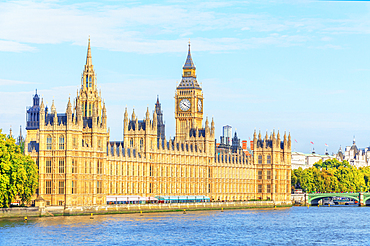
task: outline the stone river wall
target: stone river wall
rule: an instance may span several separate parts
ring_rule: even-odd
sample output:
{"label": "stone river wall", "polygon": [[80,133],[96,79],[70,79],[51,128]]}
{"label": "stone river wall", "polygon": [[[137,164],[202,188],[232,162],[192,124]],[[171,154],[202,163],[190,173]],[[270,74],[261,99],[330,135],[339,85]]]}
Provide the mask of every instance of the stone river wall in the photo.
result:
{"label": "stone river wall", "polygon": [[26,217],[43,216],[61,216],[82,215],[101,214],[139,213],[140,212],[144,213],[151,212],[164,212],[185,211],[205,210],[240,209],[263,208],[286,207],[292,206],[292,202],[262,201],[249,201],[245,202],[218,202],[196,203],[190,203],[144,204],[123,204],[115,205],[93,206],[78,206],[70,207],[58,206],[36,207],[14,208],[0,208],[0,218],[13,218],[18,217],[22,218]]}

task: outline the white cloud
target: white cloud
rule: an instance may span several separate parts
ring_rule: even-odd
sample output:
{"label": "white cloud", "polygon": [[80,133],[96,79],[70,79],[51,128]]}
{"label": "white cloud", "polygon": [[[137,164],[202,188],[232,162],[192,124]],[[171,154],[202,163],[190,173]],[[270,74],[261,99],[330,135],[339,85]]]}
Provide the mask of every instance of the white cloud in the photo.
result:
{"label": "white cloud", "polygon": [[22,81],[10,80],[4,79],[0,79],[0,85],[2,86],[6,86],[21,85],[32,84],[36,84],[38,83],[30,82]]}
{"label": "white cloud", "polygon": [[[99,47],[116,51],[147,53],[178,52],[187,40],[187,36],[192,36],[192,42],[198,45],[197,50],[210,51],[222,51],[247,49],[264,45],[274,45],[285,46],[296,45],[311,40],[307,35],[297,33],[305,31],[319,30],[326,20],[314,19],[298,19],[292,18],[284,19],[266,14],[249,14],[242,11],[231,14],[223,12],[223,8],[233,6],[233,3],[225,2],[207,3],[208,9],[201,3],[195,3],[190,6],[184,3],[179,3],[167,6],[155,4],[149,5],[135,5],[125,4],[117,6],[111,6],[92,3],[64,5],[56,1],[33,2],[29,1],[10,1],[0,3],[0,41],[0,50],[7,51],[32,51],[36,49],[31,44],[53,44],[67,42],[77,45],[86,45],[87,36],[92,35],[92,46]],[[228,38],[227,30],[241,31],[241,37],[235,38]],[[217,37],[207,38],[202,33],[216,30],[220,33]],[[235,37],[239,35],[231,35]]]}
{"label": "white cloud", "polygon": [[4,40],[0,40],[0,51],[16,52],[29,51],[33,51],[37,50],[35,48],[25,44],[22,44],[18,42]]}

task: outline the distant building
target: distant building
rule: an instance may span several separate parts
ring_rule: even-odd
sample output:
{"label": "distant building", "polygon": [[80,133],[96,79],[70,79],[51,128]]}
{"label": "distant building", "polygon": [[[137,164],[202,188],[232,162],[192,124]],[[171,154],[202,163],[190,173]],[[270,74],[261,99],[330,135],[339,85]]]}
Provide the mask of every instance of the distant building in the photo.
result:
{"label": "distant building", "polygon": [[161,143],[164,139],[165,141],[165,125],[163,119],[163,111],[161,109],[161,105],[159,101],[159,97],[157,95],[157,101],[155,105],[155,109],[157,116],[157,138],[160,140],[162,140]]}
{"label": "distant building", "polygon": [[230,145],[231,145],[232,137],[232,127],[228,125],[224,125],[226,126],[223,126],[223,135],[221,137],[221,144]]}
{"label": "distant building", "polygon": [[[232,137],[231,145],[227,143],[229,142],[227,141],[222,141],[225,139],[224,136],[221,136],[220,138],[221,142],[220,144],[216,144],[216,147],[218,152],[229,153],[241,153],[242,149],[243,150],[240,144],[240,140],[238,137],[236,131],[233,138]],[[227,130],[227,134],[230,132],[228,131],[232,129],[231,128],[230,126],[224,126],[223,129],[224,135],[225,133],[225,129]],[[229,137],[225,138],[228,139]],[[226,127],[228,128],[225,128]]]}
{"label": "distant building", "polygon": [[20,132],[18,137],[17,138],[17,142],[16,143],[17,145],[21,145],[24,141],[24,137],[22,135],[22,126],[20,126]]}
{"label": "distant building", "polygon": [[292,169],[297,169],[300,167],[303,169],[309,168],[311,167],[317,162],[321,160],[323,162],[327,160],[337,158],[333,155],[329,155],[327,151],[325,155],[316,154],[314,148],[311,154],[307,154],[299,152],[292,152],[291,157]]}
{"label": "distant building", "polygon": [[341,161],[346,160],[352,165],[358,167],[360,167],[369,166],[370,152],[370,147],[363,148],[361,149],[356,146],[355,140],[354,138],[352,146],[347,146],[345,149],[344,154],[341,147],[339,149],[337,154],[335,155],[337,159]]}

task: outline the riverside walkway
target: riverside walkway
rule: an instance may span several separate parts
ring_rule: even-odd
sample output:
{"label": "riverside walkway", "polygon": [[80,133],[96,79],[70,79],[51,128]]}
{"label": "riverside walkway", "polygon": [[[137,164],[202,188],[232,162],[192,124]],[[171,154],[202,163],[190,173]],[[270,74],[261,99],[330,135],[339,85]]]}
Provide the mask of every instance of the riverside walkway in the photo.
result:
{"label": "riverside walkway", "polygon": [[70,207],[58,206],[34,207],[22,208],[0,208],[0,219],[3,218],[17,217],[21,218],[26,216],[30,217],[66,216],[76,215],[107,214],[141,213],[160,212],[182,212],[200,210],[213,210],[242,209],[265,208],[292,207],[292,203],[285,201],[242,201],[240,202],[210,202],[188,203],[165,203],[143,204],[126,204],[104,205],[82,206],[74,206]]}

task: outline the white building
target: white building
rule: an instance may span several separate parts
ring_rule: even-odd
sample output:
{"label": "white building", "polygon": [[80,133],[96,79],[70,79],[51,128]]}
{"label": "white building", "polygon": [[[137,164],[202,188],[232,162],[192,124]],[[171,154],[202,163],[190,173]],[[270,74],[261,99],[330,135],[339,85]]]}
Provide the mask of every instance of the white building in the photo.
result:
{"label": "white building", "polygon": [[320,155],[315,153],[314,149],[313,152],[311,154],[307,154],[299,152],[292,152],[291,155],[291,163],[292,169],[297,169],[300,167],[303,169],[309,168],[313,166],[314,164],[320,160],[324,161],[323,162],[329,159],[333,159],[336,158],[336,157],[327,153],[324,155]]}
{"label": "white building", "polygon": [[351,146],[347,146],[345,149],[344,154],[341,147],[336,155],[336,158],[340,161],[346,160],[352,165],[358,167],[362,167],[369,166],[370,152],[370,147],[363,148],[361,149],[357,148],[356,144],[355,143],[355,138],[353,141],[353,145]]}
{"label": "white building", "polygon": [[228,125],[224,125],[226,126],[223,126],[223,138],[225,142],[224,143],[224,144],[229,145],[231,145],[232,135],[232,127]]}

